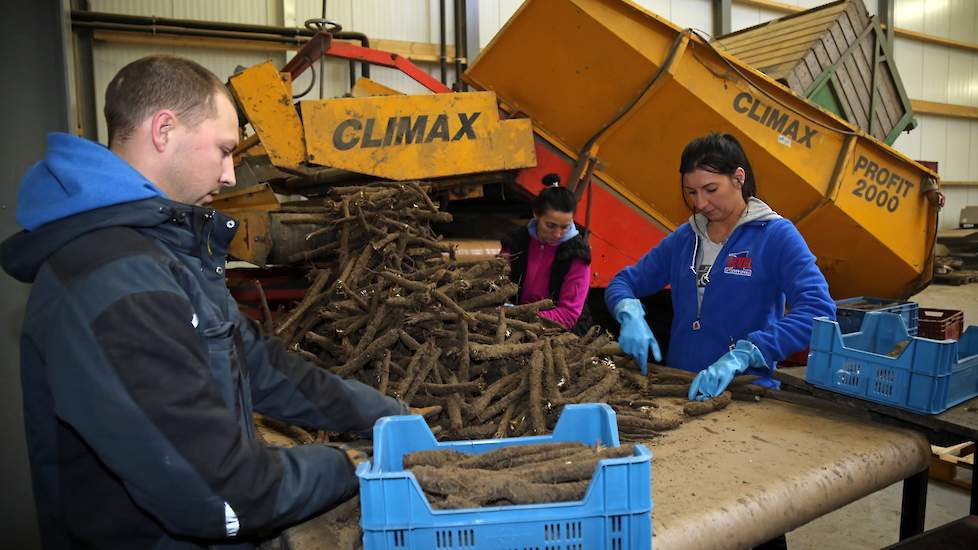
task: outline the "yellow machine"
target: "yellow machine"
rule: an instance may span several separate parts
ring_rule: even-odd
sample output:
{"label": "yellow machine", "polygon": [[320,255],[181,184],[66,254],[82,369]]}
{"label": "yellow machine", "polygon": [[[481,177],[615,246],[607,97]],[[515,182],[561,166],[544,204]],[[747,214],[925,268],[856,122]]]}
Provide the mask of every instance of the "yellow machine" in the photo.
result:
{"label": "yellow machine", "polygon": [[649,218],[671,231],[691,214],[681,197],[677,170],[682,147],[691,139],[712,131],[733,133],[742,141],[756,173],[760,197],[781,214],[795,222],[815,254],[836,298],[861,295],[907,296],[926,285],[932,276],[932,250],[936,229],[936,211],[920,191],[936,174],[830,113],[805,100],[735,58],[718,52],[706,41],[629,2],[618,0],[527,0],[467,71],[465,79],[478,88],[494,91],[507,109],[529,114],[538,132],[567,156],[580,159],[595,151],[600,163],[593,176],[611,191],[625,198]]}
{"label": "yellow machine", "polygon": [[528,119],[500,121],[495,94],[488,92],[451,93],[413,96],[395,95],[368,81],[362,81],[361,88],[371,86],[383,96],[300,101],[301,118],[294,108],[290,79],[277,71],[270,61],[245,70],[230,79],[230,86],[274,165],[283,168],[299,169],[302,164],[331,167],[392,180],[416,180],[521,168],[535,165],[532,126]]}
{"label": "yellow machine", "polygon": [[498,170],[516,169],[535,165],[532,126],[528,119],[499,121],[495,94],[487,92],[409,96],[405,95],[306,101],[300,103],[303,119],[309,162],[393,180],[414,180]]}
{"label": "yellow machine", "polygon": [[[866,294],[902,298],[922,289],[931,279],[937,212],[921,192],[936,174],[731,56],[717,51],[705,40],[629,2],[620,0],[527,0],[465,74],[466,81],[484,92],[452,93],[428,75],[387,54],[371,57],[371,50],[343,53],[335,42],[325,52],[392,64],[439,94],[406,96],[363,79],[354,90],[354,97],[300,102],[298,112],[293,104],[291,81],[314,57],[298,56],[280,72],[268,61],[232,77],[230,86],[272,163],[295,178],[325,173],[320,166],[395,180],[422,179],[513,170],[508,180],[532,195],[540,191],[540,175],[555,171],[582,197],[576,220],[589,228],[593,257],[593,286],[604,286],[619,269],[633,262],[691,215],[680,191],[678,166],[681,150],[689,140],[712,131],[733,133],[743,144],[755,170],[760,197],[798,226],[814,253],[836,299]],[[256,230],[236,242],[241,257],[263,264],[274,246],[260,228],[273,228],[274,193],[241,190],[250,206],[239,211]],[[527,117],[500,120],[497,99],[503,112]],[[225,208],[236,208],[233,200],[223,202]]]}

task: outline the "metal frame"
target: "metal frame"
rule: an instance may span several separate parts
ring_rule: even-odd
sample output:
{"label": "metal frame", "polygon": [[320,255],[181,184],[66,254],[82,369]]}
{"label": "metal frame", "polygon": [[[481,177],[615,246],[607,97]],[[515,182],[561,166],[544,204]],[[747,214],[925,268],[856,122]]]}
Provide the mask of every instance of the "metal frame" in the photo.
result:
{"label": "metal frame", "polygon": [[396,54],[342,42],[336,42],[332,40],[332,35],[327,32],[320,32],[311,38],[283,68],[282,72],[289,73],[293,81],[321,57],[333,57],[396,69],[402,72],[429,90],[435,93],[447,93],[453,90],[430,75],[405,57]]}
{"label": "metal frame", "polygon": [[[810,99],[821,87],[829,83],[836,89],[840,87],[836,74],[836,68],[848,60],[852,53],[871,32],[873,36],[873,59],[871,83],[871,101],[868,115],[869,123],[868,134],[874,135],[872,131],[877,107],[877,89],[881,63],[888,60],[892,62],[893,58],[891,42],[880,26],[878,17],[874,15],[870,19],[869,25],[861,31],[854,41],[841,55],[836,61],[824,69],[822,73],[804,90],[803,96]],[[911,103],[898,72],[894,71],[892,73],[904,114],[896,123],[892,129],[883,137],[883,141],[889,144],[893,144],[901,132],[911,130],[916,126]],[[888,32],[893,26],[887,26]]]}
{"label": "metal frame", "polygon": [[712,15],[713,13],[712,25],[713,37],[715,38],[729,34],[732,30],[732,0],[712,0]]}
{"label": "metal frame", "polygon": [[[978,422],[962,418],[958,412],[975,406],[976,398],[964,402],[936,415],[924,415],[840,394],[810,385],[805,380],[805,367],[790,367],[779,370],[779,379],[782,383],[782,389],[792,395],[808,397],[822,403],[823,407],[844,408],[849,415],[860,415],[869,420],[919,432],[931,442],[940,441],[948,437],[959,440],[978,440]],[[900,528],[900,540],[908,538],[923,531],[926,506],[929,468],[904,480]],[[978,515],[978,483],[973,483],[970,492],[969,515]]]}

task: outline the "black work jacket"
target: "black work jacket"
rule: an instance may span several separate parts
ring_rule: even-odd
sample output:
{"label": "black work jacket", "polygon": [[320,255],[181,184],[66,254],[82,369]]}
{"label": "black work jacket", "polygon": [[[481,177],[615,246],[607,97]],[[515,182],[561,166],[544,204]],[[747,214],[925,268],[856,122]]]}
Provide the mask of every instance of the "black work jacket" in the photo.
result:
{"label": "black work jacket", "polygon": [[280,341],[262,336],[255,323],[241,315],[225,284],[224,271],[228,246],[237,229],[235,220],[210,209],[153,198],[88,211],[12,236],[0,249],[4,269],[19,280],[33,283],[21,339],[21,366],[29,453],[43,542],[46,548],[163,548],[248,547],[267,536],[321,512],[357,491],[357,479],[343,451],[316,444],[287,449],[268,447],[255,437],[252,411],[295,424],[334,431],[365,431],[380,417],[407,412],[403,404],[357,382],[344,380],[287,352]]}

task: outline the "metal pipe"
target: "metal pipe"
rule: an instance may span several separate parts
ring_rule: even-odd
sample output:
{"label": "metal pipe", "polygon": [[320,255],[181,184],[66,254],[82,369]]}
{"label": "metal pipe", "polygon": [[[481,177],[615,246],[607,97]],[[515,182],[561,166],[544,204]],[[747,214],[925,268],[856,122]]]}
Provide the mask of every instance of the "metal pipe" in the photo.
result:
{"label": "metal pipe", "polygon": [[460,18],[460,4],[465,0],[454,0],[453,3],[454,10],[453,11],[454,26],[455,56],[454,60],[455,72],[455,82],[452,88],[456,91],[462,91],[461,76],[462,75],[460,54],[461,50],[460,42],[461,32]]}
{"label": "metal pipe", "polygon": [[440,0],[439,3],[440,40],[440,72],[441,82],[447,85],[447,54],[446,31],[446,0]]}
{"label": "metal pipe", "polygon": [[[457,74],[457,78],[460,84],[461,91],[467,91],[468,87],[466,83],[461,78],[467,67],[467,9],[465,0],[458,0],[459,8],[459,15],[461,34],[461,39],[456,39],[456,55],[460,58],[466,61],[461,63],[461,69],[462,73]],[[459,54],[459,47],[461,49]]]}
{"label": "metal pipe", "polygon": [[[325,87],[325,77],[326,73],[325,68],[326,59],[324,55],[319,58],[319,95],[320,99],[324,99]],[[327,0],[322,0],[321,18],[326,22]],[[353,74],[353,67],[351,62],[350,69],[351,88],[352,88]]]}
{"label": "metal pipe", "polygon": [[272,35],[268,34],[214,30],[207,30],[196,28],[183,28],[168,26],[160,26],[150,27],[142,25],[103,22],[73,21],[72,26],[76,28],[88,28],[100,30],[113,30],[146,34],[161,34],[233,39],[259,41],[274,43],[296,44],[300,46],[306,43],[307,39],[294,36]]}
{"label": "metal pipe", "polygon": [[128,15],[99,12],[72,10],[71,15],[72,23],[83,22],[116,23],[154,27],[180,27],[190,29],[195,29],[276,35],[291,37],[302,36],[308,37],[314,34],[310,29],[247,24],[218,22]]}
{"label": "metal pipe", "polygon": [[[238,39],[300,45],[305,44],[306,38],[314,36],[314,31],[303,28],[281,27],[247,24],[217,22],[142,16],[72,10],[72,27],[102,30],[111,30],[149,34],[159,34],[193,36],[213,38]],[[358,40],[363,48],[370,48],[369,38],[364,33],[347,31],[333,33],[334,38],[344,40]],[[350,84],[352,88],[356,81],[354,60],[350,60]],[[370,77],[370,65],[366,62],[361,62],[361,76]],[[322,68],[319,76],[322,82]]]}
{"label": "metal pipe", "polygon": [[[363,48],[370,48],[370,44],[369,39],[366,34],[360,32],[350,31],[343,31],[332,34],[335,39],[346,40],[358,40]],[[368,78],[370,77],[370,64],[366,62],[361,62],[361,76]],[[351,68],[353,62],[351,59]]]}

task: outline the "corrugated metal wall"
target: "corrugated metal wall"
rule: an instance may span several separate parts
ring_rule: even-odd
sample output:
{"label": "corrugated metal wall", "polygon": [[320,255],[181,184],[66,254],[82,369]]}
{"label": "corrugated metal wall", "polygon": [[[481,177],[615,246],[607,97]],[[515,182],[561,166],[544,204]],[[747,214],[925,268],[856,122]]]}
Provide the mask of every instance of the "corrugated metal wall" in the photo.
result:
{"label": "corrugated metal wall", "polygon": [[[900,73],[908,93],[913,99],[978,107],[978,53],[896,37],[893,50]],[[919,126],[915,131],[902,135],[895,146],[911,158],[938,161],[942,180],[978,182],[978,120],[916,114]],[[971,43],[978,43],[978,7],[973,0],[902,0],[895,3],[895,18],[897,27]],[[978,205],[978,186],[947,186],[944,190],[947,201],[941,215],[941,228],[956,228],[961,208],[966,205]]]}

